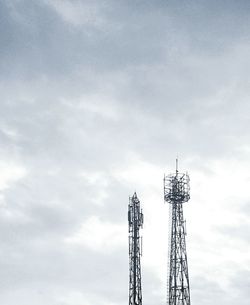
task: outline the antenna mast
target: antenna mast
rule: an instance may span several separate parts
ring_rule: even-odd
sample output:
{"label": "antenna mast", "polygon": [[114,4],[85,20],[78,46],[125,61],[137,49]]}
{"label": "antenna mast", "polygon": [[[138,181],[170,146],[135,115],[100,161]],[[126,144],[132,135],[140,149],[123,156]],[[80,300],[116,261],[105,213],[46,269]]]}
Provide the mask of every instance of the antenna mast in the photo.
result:
{"label": "antenna mast", "polygon": [[141,251],[141,240],[140,236],[139,231],[143,224],[143,216],[142,211],[140,208],[140,202],[138,198],[136,192],[132,197],[129,198],[128,213],[129,237],[129,305],[142,305],[142,300],[141,277],[141,269],[140,258],[142,254]]}
{"label": "antenna mast", "polygon": [[171,213],[171,229],[169,238],[170,240],[169,263],[168,277],[167,281],[168,285],[167,298],[167,305],[190,305],[190,293],[186,247],[185,235],[186,237],[185,222],[183,216],[183,203],[188,201],[190,198],[190,193],[189,178],[188,174],[182,174],[178,172],[178,159],[176,159],[176,173],[164,177],[164,201],[170,203]]}

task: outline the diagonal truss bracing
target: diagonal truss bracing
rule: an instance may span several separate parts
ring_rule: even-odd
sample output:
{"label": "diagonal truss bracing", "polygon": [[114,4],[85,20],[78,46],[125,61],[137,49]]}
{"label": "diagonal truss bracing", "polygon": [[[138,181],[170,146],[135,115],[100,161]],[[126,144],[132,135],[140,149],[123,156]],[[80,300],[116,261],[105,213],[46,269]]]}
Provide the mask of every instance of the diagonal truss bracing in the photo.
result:
{"label": "diagonal truss bracing", "polygon": [[187,257],[186,246],[186,233],[185,222],[183,216],[183,203],[188,201],[190,199],[189,178],[188,174],[180,174],[176,168],[176,173],[164,177],[164,201],[170,203],[170,217],[171,225],[169,239],[170,245],[168,263],[167,298],[167,305],[190,305],[190,292]]}
{"label": "diagonal truss bracing", "polygon": [[129,305],[142,305],[142,299],[141,276],[141,265],[140,261],[141,255],[141,239],[139,231],[143,224],[143,216],[142,211],[140,208],[140,202],[135,192],[131,199],[129,197],[128,214],[129,236]]}

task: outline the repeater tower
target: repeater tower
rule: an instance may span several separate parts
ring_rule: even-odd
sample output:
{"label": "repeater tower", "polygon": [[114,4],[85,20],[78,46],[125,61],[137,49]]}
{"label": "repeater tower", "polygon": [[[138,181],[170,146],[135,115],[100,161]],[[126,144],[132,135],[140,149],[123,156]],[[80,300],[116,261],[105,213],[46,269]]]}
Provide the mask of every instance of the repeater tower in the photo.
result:
{"label": "repeater tower", "polygon": [[142,300],[141,277],[141,269],[140,258],[142,254],[141,251],[141,239],[139,231],[143,224],[143,216],[142,211],[140,207],[140,202],[138,198],[136,192],[132,197],[129,198],[128,213],[129,238],[129,305],[142,305]]}
{"label": "repeater tower", "polygon": [[183,217],[183,203],[188,201],[190,198],[190,193],[189,178],[188,174],[179,173],[178,168],[178,160],[176,160],[176,172],[167,176],[164,176],[164,201],[170,203],[170,226],[169,245],[170,247],[169,252],[167,288],[167,305],[190,305],[190,293],[187,257],[185,235],[186,237],[185,221]]}

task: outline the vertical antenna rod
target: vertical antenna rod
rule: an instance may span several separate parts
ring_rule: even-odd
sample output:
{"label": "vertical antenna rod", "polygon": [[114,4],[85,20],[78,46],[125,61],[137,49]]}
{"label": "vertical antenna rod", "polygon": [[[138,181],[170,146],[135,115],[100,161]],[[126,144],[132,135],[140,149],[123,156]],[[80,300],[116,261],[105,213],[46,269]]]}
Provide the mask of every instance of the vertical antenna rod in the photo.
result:
{"label": "vertical antenna rod", "polygon": [[134,195],[129,198],[128,213],[129,238],[129,305],[142,305],[142,300],[141,277],[141,266],[140,262],[141,252],[141,240],[140,236],[139,231],[143,224],[143,216],[142,211],[140,208],[140,202],[135,192]]}
{"label": "vertical antenna rod", "polygon": [[168,270],[167,305],[190,305],[190,293],[187,258],[185,235],[186,237],[185,224],[183,216],[183,203],[188,201],[190,197],[189,175],[178,173],[178,159],[176,159],[176,173],[164,177],[164,201],[170,203],[171,207],[171,229],[169,237],[170,241],[170,245]]}

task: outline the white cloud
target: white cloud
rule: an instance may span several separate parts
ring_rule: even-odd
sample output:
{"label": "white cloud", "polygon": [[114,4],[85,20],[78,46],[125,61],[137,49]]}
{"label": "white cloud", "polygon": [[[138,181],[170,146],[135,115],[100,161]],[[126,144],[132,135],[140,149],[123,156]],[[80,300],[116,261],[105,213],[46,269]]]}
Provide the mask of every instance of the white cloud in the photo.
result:
{"label": "white cloud", "polygon": [[99,94],[84,95],[79,98],[80,99],[74,100],[72,98],[67,100],[63,98],[61,101],[63,105],[65,105],[68,107],[77,111],[81,111],[87,113],[88,115],[92,115],[101,117],[108,120],[114,121],[118,121],[121,117],[120,109],[119,108],[116,101],[111,98],[104,93],[103,92],[101,96],[99,92]]}
{"label": "white cloud", "polygon": [[91,216],[86,222],[82,224],[81,229],[72,236],[66,238],[65,241],[69,243],[78,244],[82,244],[89,248],[93,250],[108,253],[106,252],[112,251],[116,248],[124,245],[124,241],[127,241],[126,234],[127,234],[126,225],[123,224],[119,225],[110,223],[106,221],[102,221],[96,216]]}
{"label": "white cloud", "polygon": [[44,0],[44,3],[48,5],[54,9],[63,20],[69,23],[74,26],[83,26],[81,25],[99,27],[103,26],[104,22],[105,22],[101,13],[101,6],[103,5],[99,5],[93,1],[83,1],[75,0],[77,1],[63,0]]}
{"label": "white cloud", "polygon": [[10,188],[12,184],[23,178],[27,174],[27,170],[22,166],[11,162],[2,162],[4,161],[0,162],[0,190],[3,191],[8,188]]}

